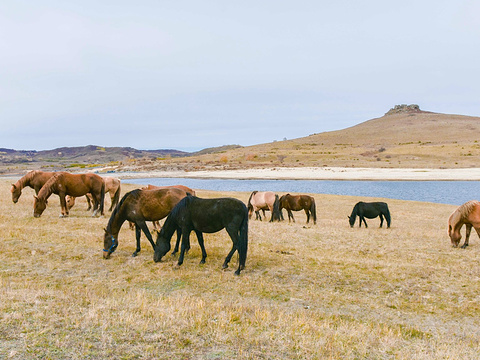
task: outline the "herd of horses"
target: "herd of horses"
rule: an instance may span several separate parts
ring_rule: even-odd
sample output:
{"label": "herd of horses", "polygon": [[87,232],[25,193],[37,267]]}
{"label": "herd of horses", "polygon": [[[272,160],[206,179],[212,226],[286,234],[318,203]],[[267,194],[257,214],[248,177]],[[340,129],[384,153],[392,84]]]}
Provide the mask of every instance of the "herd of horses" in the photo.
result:
{"label": "herd of horses", "polygon": [[[61,208],[61,217],[69,216],[69,210],[74,206],[76,197],[87,196],[88,210],[92,209],[93,215],[104,214],[104,198],[107,191],[111,196],[110,216],[107,226],[104,230],[104,243],[103,256],[107,260],[118,246],[118,235],[124,222],[128,220],[136,235],[136,249],[132,256],[136,256],[141,250],[140,243],[141,231],[145,234],[154,251],[154,261],[158,262],[171,250],[171,239],[176,231],[177,239],[173,254],[177,254],[181,242],[178,266],[183,263],[185,252],[190,249],[190,232],[195,232],[202,254],[201,263],[205,263],[207,255],[204,245],[203,233],[215,233],[225,228],[232,242],[232,247],[225,259],[222,267],[226,269],[234,253],[238,251],[239,265],[234,274],[238,275],[245,267],[248,245],[248,222],[255,212],[256,220],[262,220],[261,211],[265,219],[265,211],[271,211],[270,222],[284,220],[282,209],[286,210],[289,222],[295,220],[292,211],[305,211],[307,225],[311,219],[315,225],[317,218],[315,201],[312,196],[287,194],[280,196],[270,191],[253,191],[250,196],[246,205],[238,199],[227,198],[204,199],[196,197],[195,191],[183,185],[165,186],[160,187],[151,185],[127,192],[120,201],[121,180],[111,177],[102,177],[94,173],[74,174],[66,172],[46,172],[35,170],[29,172],[11,186],[12,202],[17,203],[23,188],[30,187],[35,190],[34,201],[34,217],[40,217],[47,205],[49,197],[53,194],[59,195]],[[453,212],[448,220],[448,233],[453,247],[458,247],[461,239],[460,229],[466,225],[466,237],[462,249],[468,245],[471,228],[474,227],[480,238],[480,202],[473,200],[462,205]],[[370,219],[380,217],[380,228],[385,218],[388,229],[391,224],[391,217],[388,205],[384,202],[357,202],[348,218],[351,228],[359,217],[359,228],[363,223],[367,228],[366,218]],[[155,243],[146,222],[153,222],[158,237]],[[161,228],[158,221],[167,218]]]}

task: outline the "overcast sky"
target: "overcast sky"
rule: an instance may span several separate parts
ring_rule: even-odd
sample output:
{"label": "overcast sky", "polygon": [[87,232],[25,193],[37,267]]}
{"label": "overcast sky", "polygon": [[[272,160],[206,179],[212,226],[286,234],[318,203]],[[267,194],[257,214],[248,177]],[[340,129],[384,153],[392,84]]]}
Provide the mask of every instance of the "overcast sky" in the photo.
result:
{"label": "overcast sky", "polygon": [[396,104],[419,104],[422,109],[437,112],[480,116],[480,2],[456,0],[348,1],[215,0],[135,1],[79,1],[0,1],[0,147],[27,150],[42,150],[65,146],[99,145],[104,146],[129,146],[139,149],[179,149],[188,151],[229,144],[249,145],[305,136],[310,134],[342,129],[382,115]]}

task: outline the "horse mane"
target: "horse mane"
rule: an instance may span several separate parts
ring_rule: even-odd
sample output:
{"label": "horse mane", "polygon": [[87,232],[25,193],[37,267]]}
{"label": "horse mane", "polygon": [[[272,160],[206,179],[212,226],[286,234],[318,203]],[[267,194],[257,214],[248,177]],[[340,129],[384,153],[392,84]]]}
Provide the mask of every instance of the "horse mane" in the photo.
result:
{"label": "horse mane", "polygon": [[38,172],[38,170],[32,170],[28,172],[24,175],[24,176],[17,180],[13,185],[18,188],[22,189],[26,186],[27,183],[28,185],[33,177],[33,173],[34,174]]}
{"label": "horse mane", "polygon": [[473,211],[476,206],[480,206],[480,202],[476,200],[471,200],[463,204],[452,213],[451,218],[455,223],[462,219],[463,219],[467,218],[472,211]]}
{"label": "horse mane", "polygon": [[127,199],[127,198],[131,197],[135,199],[139,198],[141,190],[142,189],[135,189],[125,194],[119,202],[115,207],[112,212],[106,229],[110,231],[113,220],[119,213],[121,208],[123,204]]}
{"label": "horse mane", "polygon": [[44,197],[46,199],[53,193],[52,189],[57,181],[57,180],[62,173],[58,172],[59,173],[56,173],[49,179],[45,183],[40,190],[37,196],[40,198]]}

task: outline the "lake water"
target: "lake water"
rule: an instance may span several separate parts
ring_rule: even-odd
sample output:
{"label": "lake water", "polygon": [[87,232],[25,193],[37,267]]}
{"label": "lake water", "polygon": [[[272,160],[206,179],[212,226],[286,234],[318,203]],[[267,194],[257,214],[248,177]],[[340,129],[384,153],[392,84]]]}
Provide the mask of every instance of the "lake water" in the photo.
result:
{"label": "lake water", "polygon": [[247,180],[213,179],[169,178],[147,178],[143,179],[125,179],[123,182],[143,185],[150,184],[160,186],[164,186],[180,184],[196,189],[219,191],[235,191],[250,192],[255,190],[262,191],[309,193],[376,197],[460,205],[469,200],[480,199],[480,182],[474,181],[348,181],[326,180]]}

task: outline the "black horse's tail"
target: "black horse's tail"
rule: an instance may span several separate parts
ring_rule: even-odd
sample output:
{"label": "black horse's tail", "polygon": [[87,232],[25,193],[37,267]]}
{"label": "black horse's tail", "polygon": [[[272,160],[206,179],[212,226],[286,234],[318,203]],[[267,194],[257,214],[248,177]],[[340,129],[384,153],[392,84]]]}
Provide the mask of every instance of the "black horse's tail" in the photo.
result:
{"label": "black horse's tail", "polygon": [[112,209],[118,204],[120,197],[121,190],[121,186],[120,183],[115,193],[113,199],[112,197],[111,209]]}
{"label": "black horse's tail", "polygon": [[389,209],[387,204],[385,204],[385,208],[384,211],[385,211],[384,215],[387,222],[387,226],[389,229],[391,222],[391,217]]}
{"label": "black horse's tail", "polygon": [[271,221],[275,220],[280,221],[281,219],[279,195],[275,194],[275,200],[274,200],[272,216]]}
{"label": "black horse's tail", "polygon": [[103,215],[104,215],[104,208],[105,190],[105,183],[106,182],[102,181],[101,191],[100,200],[100,214]]}
{"label": "black horse's tail", "polygon": [[311,214],[313,218],[314,223],[315,225],[317,220],[316,211],[316,206],[314,198],[312,196],[312,201],[310,209]]}
{"label": "black horse's tail", "polygon": [[239,230],[239,238],[237,244],[237,249],[239,256],[239,267],[235,274],[239,276],[241,270],[245,268],[246,258],[247,258],[248,242],[248,209],[245,213],[244,217]]}

